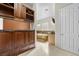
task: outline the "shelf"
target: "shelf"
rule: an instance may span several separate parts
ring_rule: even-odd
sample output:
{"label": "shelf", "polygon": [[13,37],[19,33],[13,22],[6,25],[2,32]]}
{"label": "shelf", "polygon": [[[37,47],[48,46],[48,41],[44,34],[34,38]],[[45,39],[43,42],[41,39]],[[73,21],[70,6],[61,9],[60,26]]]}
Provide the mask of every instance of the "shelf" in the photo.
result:
{"label": "shelf", "polygon": [[26,12],[27,15],[32,16],[34,15],[27,13]]}
{"label": "shelf", "polygon": [[8,14],[0,13],[0,16],[7,17],[15,18],[14,17],[14,16]]}
{"label": "shelf", "polygon": [[14,9],[14,7],[7,5],[7,2],[6,4],[2,3],[0,3],[0,5],[7,7],[11,9]]}
{"label": "shelf", "polygon": [[[11,5],[12,5],[11,7],[9,3],[0,3],[0,16],[7,17],[14,17],[14,8],[13,4],[14,6],[13,2]],[[12,7],[12,6],[13,6],[13,7]]]}
{"label": "shelf", "polygon": [[31,22],[34,22],[34,11],[30,9],[27,7],[26,8],[26,19]]}

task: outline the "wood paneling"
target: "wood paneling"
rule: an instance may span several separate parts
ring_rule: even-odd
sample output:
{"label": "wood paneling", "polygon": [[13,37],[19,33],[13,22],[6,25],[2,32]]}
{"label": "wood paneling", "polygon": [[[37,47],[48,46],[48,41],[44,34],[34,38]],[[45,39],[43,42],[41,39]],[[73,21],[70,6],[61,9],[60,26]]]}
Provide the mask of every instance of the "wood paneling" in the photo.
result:
{"label": "wood paneling", "polygon": [[4,18],[4,23],[3,28],[6,30],[29,30],[30,28],[30,23],[28,22],[19,22],[21,21],[17,22],[19,21],[9,20],[9,18],[5,19]]}

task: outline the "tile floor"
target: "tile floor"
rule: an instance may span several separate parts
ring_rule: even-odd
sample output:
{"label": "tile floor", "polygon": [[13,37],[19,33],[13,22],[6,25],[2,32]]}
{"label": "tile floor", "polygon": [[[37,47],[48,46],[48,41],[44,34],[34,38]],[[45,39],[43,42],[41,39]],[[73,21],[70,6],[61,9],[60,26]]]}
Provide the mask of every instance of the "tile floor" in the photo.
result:
{"label": "tile floor", "polygon": [[48,42],[44,43],[38,42],[36,42],[36,48],[30,50],[19,55],[20,56],[78,56],[76,54],[63,50],[51,45],[48,46]]}

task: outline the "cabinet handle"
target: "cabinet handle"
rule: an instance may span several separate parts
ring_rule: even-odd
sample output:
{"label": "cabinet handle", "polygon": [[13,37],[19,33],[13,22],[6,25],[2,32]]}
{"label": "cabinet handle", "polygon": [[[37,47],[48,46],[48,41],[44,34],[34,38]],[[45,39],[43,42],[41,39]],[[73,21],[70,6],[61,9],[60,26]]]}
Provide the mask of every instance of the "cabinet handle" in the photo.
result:
{"label": "cabinet handle", "polygon": [[79,33],[78,36],[79,38]]}

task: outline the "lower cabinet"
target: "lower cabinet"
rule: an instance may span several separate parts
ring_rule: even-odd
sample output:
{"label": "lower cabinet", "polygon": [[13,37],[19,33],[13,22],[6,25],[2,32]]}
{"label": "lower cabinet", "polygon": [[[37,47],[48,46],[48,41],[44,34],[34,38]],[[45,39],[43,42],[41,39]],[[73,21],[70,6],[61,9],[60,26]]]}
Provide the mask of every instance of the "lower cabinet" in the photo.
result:
{"label": "lower cabinet", "polygon": [[35,47],[35,43],[34,42],[35,40],[34,35],[34,31],[20,31],[22,32],[18,31],[13,31],[15,32],[0,32],[0,56],[11,56],[9,55],[13,56],[11,55],[17,55],[25,51]]}
{"label": "lower cabinet", "polygon": [[11,33],[9,32],[0,32],[0,55],[6,55],[10,53],[9,51],[11,48]]}
{"label": "lower cabinet", "polygon": [[13,32],[14,43],[14,47],[17,48],[23,47],[24,43],[24,38],[25,40],[24,33],[25,32]]}

